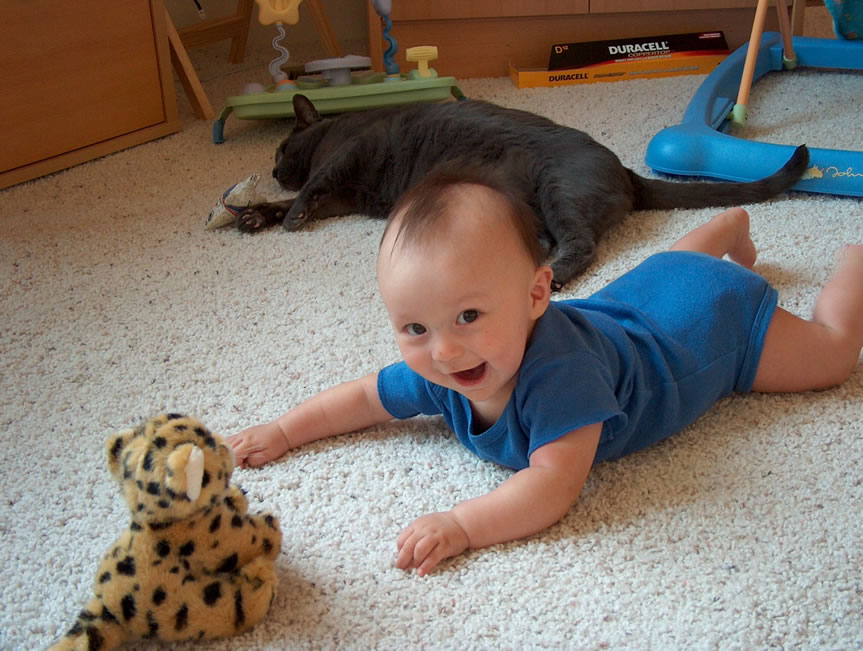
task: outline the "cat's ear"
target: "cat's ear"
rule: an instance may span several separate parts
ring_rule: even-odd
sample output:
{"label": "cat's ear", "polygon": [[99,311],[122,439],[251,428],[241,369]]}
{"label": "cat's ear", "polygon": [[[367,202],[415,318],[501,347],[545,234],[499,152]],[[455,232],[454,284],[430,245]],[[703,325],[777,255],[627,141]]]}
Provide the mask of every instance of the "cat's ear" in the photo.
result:
{"label": "cat's ear", "polygon": [[306,97],[300,94],[293,95],[293,107],[297,122],[295,127],[300,128],[308,127],[322,119],[310,100]]}

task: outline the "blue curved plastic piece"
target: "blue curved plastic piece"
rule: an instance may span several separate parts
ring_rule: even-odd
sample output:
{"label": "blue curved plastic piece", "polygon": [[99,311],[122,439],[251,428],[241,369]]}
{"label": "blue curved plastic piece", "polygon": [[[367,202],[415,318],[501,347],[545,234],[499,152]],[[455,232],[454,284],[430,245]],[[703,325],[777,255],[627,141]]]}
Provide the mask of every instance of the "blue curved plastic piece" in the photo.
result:
{"label": "blue curved plastic piece", "polygon": [[[646,163],[656,171],[674,175],[692,175],[736,181],[753,181],[773,173],[785,164],[795,149],[795,145],[783,145],[743,140],[723,131],[730,128],[728,117],[736,101],[748,44],[733,52],[706,78],[686,109],[681,124],[661,130],[649,143],[645,158]],[[811,192],[863,197],[863,152],[846,150],[823,149],[810,146],[810,169],[792,189]],[[863,41],[837,40],[794,37],[793,44],[799,67],[863,70]],[[769,72],[783,70],[781,34],[767,31],[762,37],[754,75],[753,83]]]}
{"label": "blue curved plastic piece", "polygon": [[214,144],[221,144],[225,142],[224,135],[224,127],[225,123],[224,119],[217,119],[213,125],[213,138]]}
{"label": "blue curved plastic piece", "polygon": [[398,43],[394,37],[390,34],[392,23],[390,16],[386,15],[384,18],[383,39],[389,44],[383,54],[383,58],[385,70],[388,75],[400,74],[400,67],[394,60],[394,56],[398,49]]}

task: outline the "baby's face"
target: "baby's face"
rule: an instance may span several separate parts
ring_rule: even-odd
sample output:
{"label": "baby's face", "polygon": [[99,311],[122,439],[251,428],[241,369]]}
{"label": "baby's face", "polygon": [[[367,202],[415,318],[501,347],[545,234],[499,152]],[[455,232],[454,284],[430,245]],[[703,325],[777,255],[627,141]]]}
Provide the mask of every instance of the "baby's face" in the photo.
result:
{"label": "baby's face", "polygon": [[499,414],[509,400],[533,325],[547,306],[551,271],[546,266],[537,269],[512,227],[484,217],[482,212],[493,207],[486,198],[475,205],[466,205],[430,243],[393,243],[395,228],[391,228],[382,245],[378,263],[378,283],[402,354],[409,367],[429,381],[457,391],[477,405],[486,404]]}

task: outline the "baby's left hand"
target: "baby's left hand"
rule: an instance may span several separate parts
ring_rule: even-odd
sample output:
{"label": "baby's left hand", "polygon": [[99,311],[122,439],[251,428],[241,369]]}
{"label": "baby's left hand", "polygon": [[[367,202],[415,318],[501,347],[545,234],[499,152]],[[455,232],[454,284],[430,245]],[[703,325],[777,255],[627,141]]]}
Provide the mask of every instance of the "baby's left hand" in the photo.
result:
{"label": "baby's left hand", "polygon": [[416,568],[418,576],[426,576],[441,560],[460,554],[469,547],[469,538],[451,512],[440,512],[425,515],[417,519],[399,535],[397,542],[398,552],[396,566],[400,569]]}

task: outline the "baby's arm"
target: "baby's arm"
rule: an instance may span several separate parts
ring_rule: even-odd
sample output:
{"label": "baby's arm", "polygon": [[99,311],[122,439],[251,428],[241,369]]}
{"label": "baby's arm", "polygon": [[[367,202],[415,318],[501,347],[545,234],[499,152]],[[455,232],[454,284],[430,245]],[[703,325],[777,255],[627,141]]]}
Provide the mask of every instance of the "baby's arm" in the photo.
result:
{"label": "baby's arm", "polygon": [[401,569],[417,568],[419,576],[425,575],[443,559],[462,553],[466,548],[479,548],[524,537],[540,531],[562,519],[579,496],[593,462],[603,423],[597,423],[571,432],[557,440],[539,448],[530,456],[530,466],[516,473],[490,493],[458,504],[448,512],[430,514],[420,517],[401,533],[397,541],[398,553],[396,564]]}
{"label": "baby's arm", "polygon": [[272,422],[251,427],[226,439],[232,447],[239,467],[257,466],[280,457],[289,450],[313,441],[358,430],[391,420],[391,416],[382,405],[377,391],[377,374],[372,374],[359,379],[338,385],[313,396]]}

